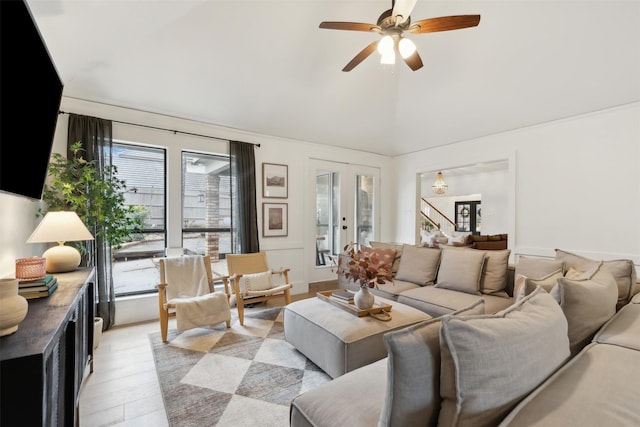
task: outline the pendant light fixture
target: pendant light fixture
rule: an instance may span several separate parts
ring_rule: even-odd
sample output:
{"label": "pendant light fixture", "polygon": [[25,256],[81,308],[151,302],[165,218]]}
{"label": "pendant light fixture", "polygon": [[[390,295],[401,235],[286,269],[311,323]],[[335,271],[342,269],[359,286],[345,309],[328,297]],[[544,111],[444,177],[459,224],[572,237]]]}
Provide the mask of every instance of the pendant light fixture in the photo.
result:
{"label": "pendant light fixture", "polygon": [[435,193],[440,195],[445,193],[448,189],[448,185],[445,183],[443,175],[441,171],[439,171],[436,176],[436,180],[432,186],[432,189]]}

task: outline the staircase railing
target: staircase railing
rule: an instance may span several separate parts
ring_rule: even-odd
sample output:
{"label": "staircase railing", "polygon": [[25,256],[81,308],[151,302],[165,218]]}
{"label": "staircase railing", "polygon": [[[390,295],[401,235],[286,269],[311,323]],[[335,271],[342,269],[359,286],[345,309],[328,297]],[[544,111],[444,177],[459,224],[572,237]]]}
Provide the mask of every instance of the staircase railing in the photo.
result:
{"label": "staircase railing", "polygon": [[421,230],[428,230],[434,227],[444,233],[450,236],[452,232],[457,230],[457,227],[455,223],[423,197],[421,197],[421,204],[420,211],[423,221],[421,221]]}

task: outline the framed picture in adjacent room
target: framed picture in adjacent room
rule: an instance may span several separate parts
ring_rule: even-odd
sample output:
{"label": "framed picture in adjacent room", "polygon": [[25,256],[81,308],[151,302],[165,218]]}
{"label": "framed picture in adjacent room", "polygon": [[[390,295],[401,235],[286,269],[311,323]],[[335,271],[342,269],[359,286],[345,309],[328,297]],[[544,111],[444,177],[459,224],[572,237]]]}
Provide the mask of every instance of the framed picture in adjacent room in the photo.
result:
{"label": "framed picture in adjacent room", "polygon": [[285,203],[263,203],[263,237],[282,237],[288,235],[288,205]]}
{"label": "framed picture in adjacent room", "polygon": [[283,164],[263,163],[262,165],[263,181],[263,198],[288,198],[288,166]]}

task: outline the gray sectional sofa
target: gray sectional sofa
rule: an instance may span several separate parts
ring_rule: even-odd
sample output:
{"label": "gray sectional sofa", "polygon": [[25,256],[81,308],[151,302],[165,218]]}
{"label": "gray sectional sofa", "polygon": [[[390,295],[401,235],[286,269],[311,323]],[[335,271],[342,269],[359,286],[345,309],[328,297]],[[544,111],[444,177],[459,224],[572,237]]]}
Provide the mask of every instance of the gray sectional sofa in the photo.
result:
{"label": "gray sectional sofa", "polygon": [[[557,249],[555,259],[521,257],[513,268],[514,288],[510,304],[494,313],[486,309],[487,294],[476,295],[472,303],[448,313],[384,335],[388,357],[350,372],[296,397],[289,408],[291,426],[469,426],[598,426],[609,425],[632,426],[640,425],[640,368],[640,297],[635,268],[630,260],[598,261]],[[404,291],[398,294],[398,303]]]}
{"label": "gray sectional sofa", "polygon": [[[371,242],[372,247],[380,250],[395,251],[395,258],[391,269],[394,280],[378,286],[371,290],[376,295],[417,308],[434,317],[438,317],[462,309],[483,297],[487,313],[494,313],[507,307],[513,303],[515,267],[509,264],[510,250],[479,250],[461,247],[432,248],[412,245],[377,242]],[[342,275],[338,273],[338,287],[356,291],[358,286]]]}

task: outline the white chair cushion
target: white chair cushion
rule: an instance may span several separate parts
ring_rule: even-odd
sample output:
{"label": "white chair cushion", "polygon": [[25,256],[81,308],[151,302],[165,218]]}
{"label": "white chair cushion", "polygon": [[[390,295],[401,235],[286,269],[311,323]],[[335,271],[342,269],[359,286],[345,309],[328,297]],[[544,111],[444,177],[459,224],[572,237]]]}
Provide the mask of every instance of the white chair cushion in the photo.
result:
{"label": "white chair cushion", "polygon": [[264,291],[272,288],[273,284],[271,279],[272,277],[272,270],[267,270],[269,271],[259,273],[251,274],[245,274],[240,277],[240,288],[242,293],[247,293],[253,291]]}

